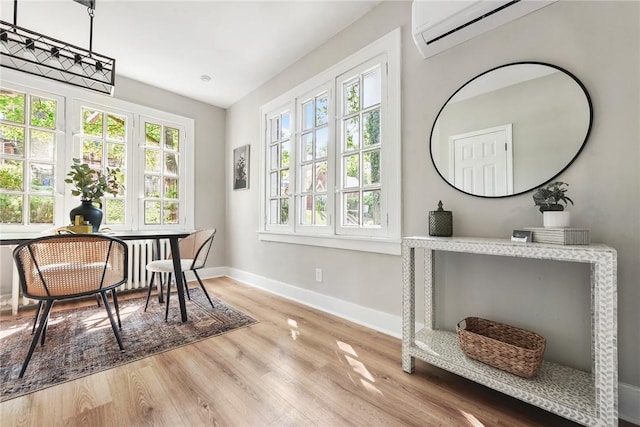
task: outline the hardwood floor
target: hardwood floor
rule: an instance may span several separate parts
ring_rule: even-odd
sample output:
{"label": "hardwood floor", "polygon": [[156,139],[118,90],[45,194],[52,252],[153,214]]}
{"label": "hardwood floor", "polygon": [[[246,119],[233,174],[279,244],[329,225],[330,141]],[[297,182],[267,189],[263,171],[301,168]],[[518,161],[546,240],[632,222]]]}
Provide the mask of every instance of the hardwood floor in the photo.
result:
{"label": "hardwood floor", "polygon": [[[541,426],[578,426],[572,422],[421,362],[417,360],[415,373],[410,375],[402,372],[400,340],[313,309],[272,295],[226,278],[205,280],[208,291],[260,321],[255,325],[5,402],[0,405],[0,426],[135,426],[142,425],[165,426]],[[620,426],[631,426],[621,421]]]}

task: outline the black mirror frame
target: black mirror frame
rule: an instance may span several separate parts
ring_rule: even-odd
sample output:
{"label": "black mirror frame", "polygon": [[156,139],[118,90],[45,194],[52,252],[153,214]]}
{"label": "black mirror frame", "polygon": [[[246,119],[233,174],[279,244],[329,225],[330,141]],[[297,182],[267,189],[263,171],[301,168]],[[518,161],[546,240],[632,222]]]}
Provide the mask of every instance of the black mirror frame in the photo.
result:
{"label": "black mirror frame", "polygon": [[[593,107],[591,98],[585,86],[574,74],[559,66],[543,62],[535,61],[519,61],[498,66],[483,72],[470,79],[456,90],[447,100],[440,109],[433,123],[430,134],[429,141],[429,153],[433,166],[440,177],[449,185],[458,191],[471,196],[484,198],[495,199],[517,196],[534,190],[550,182],[565,171],[575,160],[580,154],[584,148],[589,137],[593,123]],[[588,103],[589,111],[589,124],[584,139],[576,153],[566,165],[559,171],[548,179],[533,187],[520,192],[501,196],[487,196],[470,193],[463,190],[455,186],[444,177],[438,168],[434,159],[431,145],[435,126],[442,112],[452,98],[465,87],[472,82],[488,73],[509,66],[525,64],[530,64],[547,66],[558,70],[564,73],[573,79],[583,91]]]}

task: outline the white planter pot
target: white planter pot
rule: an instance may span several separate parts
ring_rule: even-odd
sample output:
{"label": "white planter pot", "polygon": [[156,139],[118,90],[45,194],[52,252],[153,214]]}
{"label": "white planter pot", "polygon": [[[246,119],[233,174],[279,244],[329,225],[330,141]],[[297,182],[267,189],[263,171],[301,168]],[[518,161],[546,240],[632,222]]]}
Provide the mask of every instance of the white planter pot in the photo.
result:
{"label": "white planter pot", "polygon": [[570,211],[543,211],[543,226],[546,228],[566,228],[570,226]]}

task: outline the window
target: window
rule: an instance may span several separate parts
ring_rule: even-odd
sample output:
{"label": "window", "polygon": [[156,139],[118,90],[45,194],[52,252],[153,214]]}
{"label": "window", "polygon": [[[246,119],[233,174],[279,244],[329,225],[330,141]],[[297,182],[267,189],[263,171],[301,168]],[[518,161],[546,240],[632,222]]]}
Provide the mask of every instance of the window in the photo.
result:
{"label": "window", "polygon": [[63,103],[60,97],[51,94],[0,88],[0,138],[1,142],[0,153],[0,224],[12,226],[53,225],[61,207],[56,201],[55,192],[58,185],[57,179],[58,171],[56,165],[60,150],[60,139],[65,140],[59,131],[63,118]]}
{"label": "window", "polygon": [[5,231],[41,230],[70,223],[69,211],[80,203],[64,181],[74,158],[79,158],[96,170],[104,172],[108,168],[120,168],[119,180],[124,186],[116,196],[108,195],[101,200],[104,215],[102,226],[114,229],[148,229],[169,226],[176,229],[192,229],[194,225],[194,185],[193,162],[194,121],[191,119],[34,77],[8,70],[0,87],[0,135],[2,142],[0,157],[0,224]]}
{"label": "window", "polygon": [[266,240],[393,253],[399,254],[401,208],[400,203],[401,183],[399,50],[400,34],[398,29],[366,48],[262,107],[265,170],[262,203],[263,223],[260,238]]}
{"label": "window", "polygon": [[103,223],[108,226],[119,225],[125,225],[127,217],[127,189],[128,183],[126,178],[128,174],[127,161],[127,150],[130,143],[130,117],[125,113],[118,113],[107,111],[102,108],[82,104],[78,110],[73,109],[80,115],[82,132],[78,136],[81,140],[82,161],[100,172],[105,172],[107,167],[120,169],[118,180],[122,185],[120,193],[115,196],[103,197],[101,201],[104,216]]}
{"label": "window", "polygon": [[144,194],[143,198],[144,214],[143,220],[145,225],[179,224],[180,215],[180,184],[182,180],[180,174],[181,166],[180,157],[180,150],[184,133],[177,125],[164,123],[156,119],[143,118],[144,142],[144,166],[143,170]]}

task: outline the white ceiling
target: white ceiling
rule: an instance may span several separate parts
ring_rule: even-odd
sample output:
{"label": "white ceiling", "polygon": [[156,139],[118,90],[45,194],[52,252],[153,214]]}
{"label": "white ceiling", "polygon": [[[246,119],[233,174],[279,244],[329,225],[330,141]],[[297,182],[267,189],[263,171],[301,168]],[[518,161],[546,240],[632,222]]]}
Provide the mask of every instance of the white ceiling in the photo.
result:
{"label": "white ceiling", "polygon": [[[116,88],[118,76],[124,76],[214,105],[228,107],[348,26],[377,5],[382,0],[332,1],[291,0],[287,1],[237,1],[203,0],[185,1],[153,0],[97,0],[94,20],[93,51],[116,59]],[[84,48],[89,49],[89,16],[85,7],[71,0],[19,0],[18,5],[17,25]],[[0,0],[0,16],[3,21],[13,23],[13,0]],[[211,82],[202,82],[200,75],[211,75]]]}

